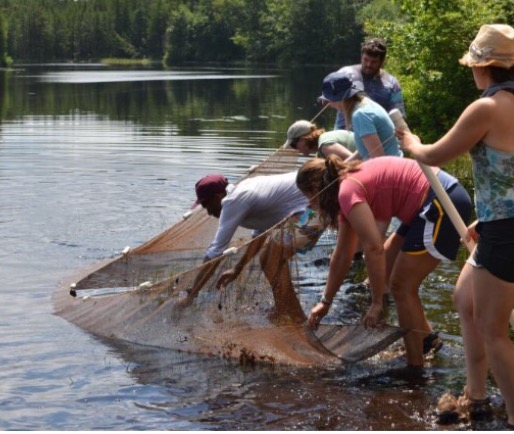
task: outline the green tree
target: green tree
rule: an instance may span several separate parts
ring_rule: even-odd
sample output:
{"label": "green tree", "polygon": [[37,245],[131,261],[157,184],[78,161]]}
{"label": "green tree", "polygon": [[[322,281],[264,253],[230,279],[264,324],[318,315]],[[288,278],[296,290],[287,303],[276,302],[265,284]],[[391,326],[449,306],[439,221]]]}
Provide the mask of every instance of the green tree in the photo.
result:
{"label": "green tree", "polygon": [[0,9],[0,67],[7,67],[10,63],[10,59],[7,53],[7,35],[8,33],[7,28],[7,24],[4,18],[2,11]]}
{"label": "green tree", "polygon": [[494,22],[504,22],[508,1],[498,0],[486,2],[479,0],[398,0],[401,15],[394,20],[364,20],[367,33],[385,37],[389,40],[388,51],[388,69],[399,78],[404,92],[409,123],[422,138],[423,142],[432,142],[451,127],[465,107],[480,94],[476,89],[469,69],[459,65],[458,60],[465,52],[482,24]]}
{"label": "green tree", "polygon": [[195,35],[194,31],[196,23],[195,16],[191,10],[185,5],[181,5],[171,13],[168,28],[166,29],[164,63],[167,65],[171,65],[176,62],[180,62],[192,60],[192,55],[195,39]]}
{"label": "green tree", "polygon": [[156,0],[149,5],[149,15],[146,34],[147,44],[147,56],[153,59],[162,59],[164,54],[164,42],[167,24],[167,20],[169,16],[169,11],[168,2],[164,2],[163,0]]}

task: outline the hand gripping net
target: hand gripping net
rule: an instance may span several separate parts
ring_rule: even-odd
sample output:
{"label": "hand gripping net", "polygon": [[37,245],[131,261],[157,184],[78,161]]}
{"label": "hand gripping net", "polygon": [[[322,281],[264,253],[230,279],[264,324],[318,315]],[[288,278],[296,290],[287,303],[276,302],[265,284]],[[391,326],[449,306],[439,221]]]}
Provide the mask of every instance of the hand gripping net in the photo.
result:
{"label": "hand gripping net", "polygon": [[[323,366],[357,361],[378,353],[403,335],[403,330],[390,326],[369,330],[360,325],[324,324],[315,332],[306,325],[306,314],[318,299],[326,275],[326,267],[321,273],[317,267],[328,262],[334,235],[323,229],[312,211],[291,216],[253,240],[249,231],[240,229],[233,238],[230,248],[219,258],[203,264],[204,251],[216,232],[218,222],[198,206],[192,214],[144,244],[125,253],[77,281],[71,288],[77,298],[62,290],[56,294],[55,302],[57,314],[96,335],[140,344],[239,359],[243,362],[262,362],[310,366]],[[280,148],[247,176],[282,173],[298,169],[297,151]],[[217,288],[218,280],[230,270],[233,280],[225,287]]]}

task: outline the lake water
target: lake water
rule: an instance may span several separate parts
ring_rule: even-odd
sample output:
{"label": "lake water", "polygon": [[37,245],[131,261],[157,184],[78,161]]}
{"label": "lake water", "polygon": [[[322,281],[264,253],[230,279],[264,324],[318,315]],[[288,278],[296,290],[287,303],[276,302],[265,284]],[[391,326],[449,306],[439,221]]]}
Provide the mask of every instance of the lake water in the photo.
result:
{"label": "lake water", "polygon": [[[408,430],[437,429],[432,412],[439,396],[448,389],[459,393],[464,385],[463,356],[457,316],[450,302],[459,264],[446,265],[431,275],[421,292],[429,318],[445,339],[445,346],[428,365],[426,378],[420,382],[391,379],[385,371],[403,364],[403,360],[371,360],[333,370],[283,368],[279,366],[242,367],[236,362],[154,348],[102,341],[53,314],[52,294],[73,275],[101,260],[119,254],[126,245],[137,246],[176,222],[194,201],[194,183],[206,173],[221,172],[234,181],[284,142],[285,131],[293,120],[313,118],[320,108],[316,103],[323,77],[335,67],[290,70],[205,67],[162,71],[158,68],[120,70],[99,65],[17,65],[13,71],[0,73],[0,282],[0,430],[356,430]],[[333,114],[326,112],[316,120],[321,126],[332,128]]]}

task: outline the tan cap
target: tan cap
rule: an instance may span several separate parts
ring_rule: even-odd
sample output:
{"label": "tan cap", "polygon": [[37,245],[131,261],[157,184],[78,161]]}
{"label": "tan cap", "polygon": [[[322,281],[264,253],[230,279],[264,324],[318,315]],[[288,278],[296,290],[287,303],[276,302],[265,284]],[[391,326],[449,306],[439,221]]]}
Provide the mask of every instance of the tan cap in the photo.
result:
{"label": "tan cap", "polygon": [[296,139],[311,132],[316,126],[310,122],[306,120],[299,120],[292,124],[289,128],[287,132],[287,139],[283,146],[285,148],[291,145],[292,142]]}

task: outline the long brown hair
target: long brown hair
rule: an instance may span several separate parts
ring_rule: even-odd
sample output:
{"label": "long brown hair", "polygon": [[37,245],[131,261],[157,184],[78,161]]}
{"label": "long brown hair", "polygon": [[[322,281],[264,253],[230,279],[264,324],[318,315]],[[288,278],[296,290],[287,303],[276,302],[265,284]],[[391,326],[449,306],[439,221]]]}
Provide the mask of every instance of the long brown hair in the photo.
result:
{"label": "long brown hair", "polygon": [[361,161],[346,162],[338,156],[331,154],[326,159],[318,158],[311,159],[302,165],[298,172],[296,180],[297,186],[301,192],[310,197],[317,196],[319,204],[319,213],[321,221],[328,226],[337,227],[340,208],[338,198],[340,180],[344,179],[347,173],[358,171]]}
{"label": "long brown hair", "polygon": [[358,92],[347,100],[343,101],[343,112],[345,119],[346,130],[350,130],[353,129],[351,120],[353,111],[354,111],[356,105],[361,102],[365,100],[366,96],[365,92]]}

